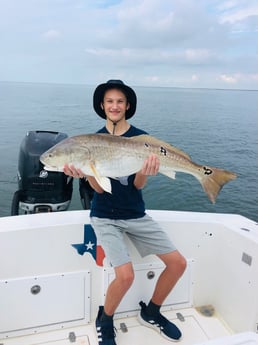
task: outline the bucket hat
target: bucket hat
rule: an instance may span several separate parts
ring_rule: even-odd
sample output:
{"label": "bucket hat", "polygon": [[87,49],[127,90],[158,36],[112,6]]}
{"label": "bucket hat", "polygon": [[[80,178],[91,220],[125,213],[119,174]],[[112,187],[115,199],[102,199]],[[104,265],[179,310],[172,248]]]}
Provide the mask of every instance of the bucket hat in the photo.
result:
{"label": "bucket hat", "polygon": [[131,118],[134,114],[136,110],[137,100],[136,94],[132,88],[124,84],[123,81],[119,80],[110,80],[105,83],[98,85],[94,92],[93,99],[93,105],[94,109],[99,116],[105,119],[106,119],[106,116],[104,111],[101,106],[101,104],[103,101],[104,96],[105,92],[109,89],[116,88],[122,90],[125,94],[127,98],[127,100],[130,105],[129,109],[127,111],[126,109],[125,118],[127,119]]}

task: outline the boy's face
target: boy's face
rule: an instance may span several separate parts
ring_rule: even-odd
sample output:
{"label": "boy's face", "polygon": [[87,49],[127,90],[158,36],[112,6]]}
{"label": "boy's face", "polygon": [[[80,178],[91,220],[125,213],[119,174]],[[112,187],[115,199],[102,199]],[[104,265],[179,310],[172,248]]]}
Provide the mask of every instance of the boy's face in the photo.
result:
{"label": "boy's face", "polygon": [[126,117],[125,116],[126,110],[128,110],[130,106],[124,93],[121,91],[117,89],[110,89],[105,92],[103,102],[101,105],[108,119],[114,122],[120,121],[121,119]]}

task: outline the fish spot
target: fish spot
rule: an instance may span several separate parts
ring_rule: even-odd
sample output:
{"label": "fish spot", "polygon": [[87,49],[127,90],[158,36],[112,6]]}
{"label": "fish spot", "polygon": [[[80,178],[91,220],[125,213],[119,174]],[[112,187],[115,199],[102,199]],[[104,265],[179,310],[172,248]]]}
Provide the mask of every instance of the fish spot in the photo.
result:
{"label": "fish spot", "polygon": [[167,154],[167,152],[165,148],[164,147],[160,147],[160,153],[164,155],[165,157]]}
{"label": "fish spot", "polygon": [[149,147],[149,144],[147,143],[144,144],[145,147]]}
{"label": "fish spot", "polygon": [[204,166],[203,168],[204,172],[204,175],[211,175],[213,172],[211,169]]}

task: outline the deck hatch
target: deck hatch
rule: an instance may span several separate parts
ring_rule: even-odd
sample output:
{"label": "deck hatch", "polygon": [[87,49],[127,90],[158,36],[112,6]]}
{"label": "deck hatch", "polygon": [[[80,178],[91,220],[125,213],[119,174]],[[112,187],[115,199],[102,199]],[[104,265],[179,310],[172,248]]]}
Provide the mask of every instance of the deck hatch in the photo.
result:
{"label": "deck hatch", "polygon": [[90,276],[89,271],[79,271],[75,272],[59,273],[34,277],[25,277],[7,280],[0,280],[0,302],[1,306],[0,313],[0,334],[10,334],[30,329],[35,332],[39,327],[55,325],[58,329],[58,325],[75,321],[82,320],[86,323],[90,321]]}
{"label": "deck hatch", "polygon": [[[164,264],[159,262],[153,262],[151,263],[138,264],[134,265],[135,279],[132,286],[122,301],[117,310],[117,313],[135,314],[139,309],[139,302],[142,300],[148,302],[153,292],[156,283],[160,274],[164,268]],[[169,307],[177,308],[188,307],[192,306],[192,291],[193,283],[192,278],[193,260],[187,260],[187,267],[183,275],[171,293],[167,298],[163,307],[171,308]],[[103,269],[104,278],[103,297],[103,304],[105,297],[105,293],[109,285],[114,278],[114,271],[112,267],[107,267]]]}

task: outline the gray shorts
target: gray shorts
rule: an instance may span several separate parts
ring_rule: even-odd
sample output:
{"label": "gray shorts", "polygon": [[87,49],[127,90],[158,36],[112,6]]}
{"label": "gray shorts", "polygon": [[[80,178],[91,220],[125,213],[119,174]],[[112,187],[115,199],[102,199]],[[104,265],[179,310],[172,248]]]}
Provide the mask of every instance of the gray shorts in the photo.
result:
{"label": "gray shorts", "polygon": [[171,241],[166,233],[162,229],[158,223],[146,214],[144,217],[135,219],[123,220],[116,220],[104,218],[92,217],[91,222],[98,240],[98,244],[100,244],[104,250],[107,258],[112,266],[116,267],[131,261],[126,244],[124,240],[124,233],[128,236],[135,246],[139,253],[143,257],[152,254],[165,254],[175,250],[176,248]]}

